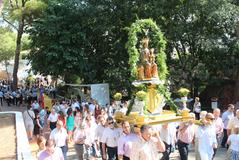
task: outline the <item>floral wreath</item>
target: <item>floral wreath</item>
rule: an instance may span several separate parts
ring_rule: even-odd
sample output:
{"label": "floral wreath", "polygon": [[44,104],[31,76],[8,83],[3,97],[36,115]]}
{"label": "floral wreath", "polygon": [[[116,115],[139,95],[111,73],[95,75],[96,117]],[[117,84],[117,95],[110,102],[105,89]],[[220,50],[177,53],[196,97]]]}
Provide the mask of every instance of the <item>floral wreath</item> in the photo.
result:
{"label": "floral wreath", "polygon": [[[128,62],[130,66],[131,77],[135,80],[137,76],[137,63],[139,60],[140,55],[139,50],[138,51],[137,47],[139,44],[138,40],[140,35],[145,37],[145,35],[150,38],[151,42],[149,43],[154,45],[149,45],[154,48],[155,48],[157,52],[156,59],[156,63],[158,66],[158,71],[159,79],[164,80],[166,79],[166,76],[168,72],[166,62],[166,55],[164,51],[165,50],[166,42],[162,33],[158,26],[156,24],[152,19],[143,19],[141,20],[135,20],[137,21],[130,26],[128,35],[129,35],[128,41],[126,45],[126,48],[129,54],[129,62]],[[144,35],[142,34],[145,33]]]}

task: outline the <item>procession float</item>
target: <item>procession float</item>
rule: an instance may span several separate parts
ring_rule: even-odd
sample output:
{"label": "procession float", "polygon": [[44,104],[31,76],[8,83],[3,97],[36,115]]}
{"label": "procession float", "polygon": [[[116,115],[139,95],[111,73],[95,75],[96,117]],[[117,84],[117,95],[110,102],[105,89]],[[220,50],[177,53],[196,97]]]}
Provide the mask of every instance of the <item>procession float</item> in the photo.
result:
{"label": "procession float", "polygon": [[[128,105],[128,109],[126,114],[120,111],[120,100],[122,97],[121,93],[116,93],[114,97],[116,101],[117,110],[114,117],[118,122],[126,120],[132,124],[140,126],[144,124],[148,124],[152,125],[180,121],[188,121],[193,119],[193,117],[189,115],[189,111],[186,107],[180,111],[170,97],[170,93],[167,88],[166,81],[167,72],[165,49],[166,42],[164,38],[162,33],[157,25],[150,19],[145,19],[143,20],[138,20],[134,23],[133,23],[129,29],[129,38],[126,47],[129,54],[129,63],[131,74],[130,79],[132,82],[134,93]],[[170,110],[165,110],[163,107],[167,104],[170,108]]]}

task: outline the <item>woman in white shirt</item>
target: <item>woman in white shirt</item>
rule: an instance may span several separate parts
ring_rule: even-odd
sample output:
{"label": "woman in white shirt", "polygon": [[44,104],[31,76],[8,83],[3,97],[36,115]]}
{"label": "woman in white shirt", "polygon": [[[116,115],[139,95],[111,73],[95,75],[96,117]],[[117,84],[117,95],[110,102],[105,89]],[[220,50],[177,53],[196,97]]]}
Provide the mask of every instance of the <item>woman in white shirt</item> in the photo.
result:
{"label": "woman in white shirt", "polygon": [[228,156],[228,160],[239,160],[239,126],[238,126],[234,128],[234,134],[232,134],[228,137],[227,144],[229,145]]}
{"label": "woman in white shirt", "polygon": [[199,97],[196,97],[195,100],[193,107],[193,111],[195,114],[196,119],[199,120],[200,119],[201,105]]}
{"label": "woman in white shirt", "polygon": [[58,118],[58,115],[55,111],[55,109],[52,109],[50,114],[48,118],[48,123],[51,130],[55,129],[56,127],[57,122]]}

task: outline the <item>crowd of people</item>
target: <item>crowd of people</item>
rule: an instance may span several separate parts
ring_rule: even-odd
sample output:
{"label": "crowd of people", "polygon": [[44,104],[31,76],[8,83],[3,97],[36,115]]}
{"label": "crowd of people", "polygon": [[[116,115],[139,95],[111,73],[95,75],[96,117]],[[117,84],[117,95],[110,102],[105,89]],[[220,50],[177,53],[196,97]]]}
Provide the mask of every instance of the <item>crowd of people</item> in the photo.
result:
{"label": "crowd of people", "polygon": [[[194,105],[193,111],[199,113],[199,118],[192,111],[191,115],[199,119],[198,124],[193,123],[196,121],[182,122],[174,122],[151,126],[147,125],[139,126],[133,125],[126,121],[120,122],[115,121],[113,117],[115,109],[114,103],[105,107],[101,107],[96,100],[91,99],[89,102],[84,102],[80,103],[77,99],[70,101],[56,101],[52,106],[50,111],[40,106],[37,101],[33,101],[26,111],[23,113],[27,132],[30,142],[34,136],[38,142],[40,150],[38,156],[38,160],[53,159],[67,159],[68,144],[73,144],[79,160],[88,159],[94,159],[99,158],[105,160],[147,160],[153,160],[157,159],[166,160],[170,160],[170,154],[177,149],[182,160],[188,160],[189,146],[194,145],[195,149],[196,160],[212,160],[215,156],[219,147],[228,147],[227,156],[227,160],[239,160],[239,110],[234,111],[234,105],[228,104],[228,110],[224,112],[221,117],[221,112],[219,108],[215,108],[212,113],[201,110],[200,105]],[[51,131],[49,136],[44,135],[42,128],[47,128]],[[127,102],[121,104],[127,106]]]}
{"label": "crowd of people", "polygon": [[[172,152],[178,149],[180,159],[184,160],[188,160],[189,149],[192,144],[195,148],[195,152],[196,160],[212,160],[215,156],[219,147],[227,148],[227,160],[239,160],[239,110],[235,110],[234,104],[229,104],[227,110],[221,114],[220,108],[215,108],[212,113],[201,110],[200,98],[196,98],[191,114],[195,119],[199,119],[199,123],[195,123],[195,121],[166,123],[152,126],[148,125],[137,126],[126,121],[118,122],[114,119],[114,114],[118,107],[114,102],[106,106],[100,106],[94,98],[87,101],[81,102],[77,99],[69,100],[57,100],[53,101],[52,106],[44,106],[44,94],[48,90],[41,85],[34,85],[31,87],[20,88],[16,91],[11,91],[9,86],[1,86],[0,91],[0,103],[5,100],[8,105],[27,106],[27,110],[23,112],[23,116],[28,137],[30,142],[36,140],[39,147],[39,152],[36,157],[40,160],[52,159],[67,160],[68,146],[70,144],[74,146],[77,156],[79,160],[88,159],[117,160],[154,160],[158,159],[163,160],[169,160]],[[120,111],[126,113],[128,102],[122,102]]]}

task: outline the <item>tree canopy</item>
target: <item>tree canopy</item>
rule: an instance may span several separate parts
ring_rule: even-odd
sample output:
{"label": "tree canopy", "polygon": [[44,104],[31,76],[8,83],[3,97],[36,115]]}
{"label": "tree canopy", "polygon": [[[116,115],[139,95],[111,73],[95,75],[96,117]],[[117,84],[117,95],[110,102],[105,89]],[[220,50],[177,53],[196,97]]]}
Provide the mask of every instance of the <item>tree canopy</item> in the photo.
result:
{"label": "tree canopy", "polygon": [[131,83],[129,79],[130,75],[129,64],[128,65],[129,56],[125,47],[128,37],[128,32],[127,28],[138,19],[152,18],[158,25],[166,37],[167,43],[167,62],[169,70],[169,79],[174,90],[182,86],[189,87],[196,94],[199,88],[202,83],[209,82],[213,79],[222,79],[226,78],[235,79],[239,78],[234,74],[238,72],[238,43],[237,30],[239,13],[238,10],[238,2],[230,0],[199,0],[195,1],[187,0],[152,0],[148,1],[144,0],[107,1],[103,0],[85,0],[83,1],[70,0],[50,1],[44,16],[35,21],[29,31],[32,41],[32,50],[29,58],[35,71],[45,74],[50,74],[67,78],[71,75],[77,75],[85,83],[109,82],[116,90],[130,90]]}
{"label": "tree canopy", "polygon": [[15,52],[16,42],[15,44],[16,38],[15,32],[14,34],[9,28],[0,27],[0,37],[1,41],[0,46],[0,61],[3,62],[1,61],[6,61],[13,57]]}

